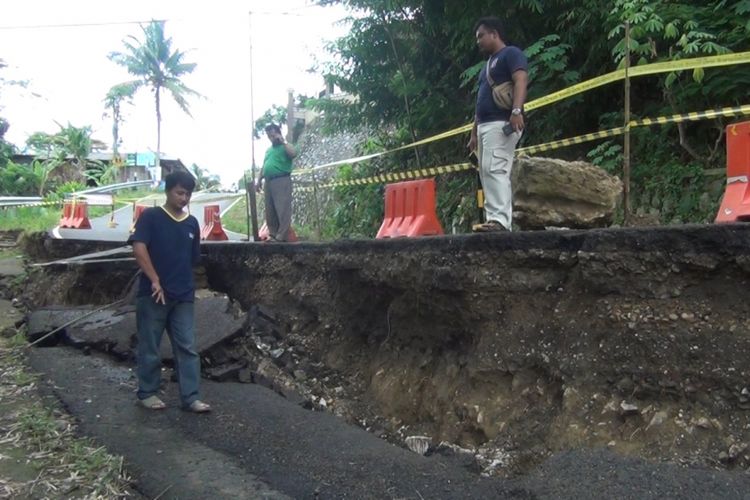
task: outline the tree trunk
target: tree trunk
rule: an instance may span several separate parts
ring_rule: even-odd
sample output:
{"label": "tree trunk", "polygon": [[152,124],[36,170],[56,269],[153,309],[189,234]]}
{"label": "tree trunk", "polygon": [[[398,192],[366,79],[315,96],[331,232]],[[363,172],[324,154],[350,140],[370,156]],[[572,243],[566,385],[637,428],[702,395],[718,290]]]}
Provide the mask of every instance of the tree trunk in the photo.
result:
{"label": "tree trunk", "polygon": [[119,102],[115,102],[112,107],[113,115],[113,125],[112,129],[113,139],[113,144],[112,148],[114,157],[119,157],[119,133],[120,111],[120,107]]}
{"label": "tree trunk", "polygon": [[161,124],[160,101],[160,87],[156,87],[155,90],[156,118],[157,116],[157,145],[155,162],[155,166],[158,170],[160,177],[159,181],[163,180],[165,176],[165,173],[162,168],[160,159],[161,159],[160,152],[161,154],[160,140],[161,142]]}
{"label": "tree trunk", "polygon": [[[380,16],[383,27],[391,43],[391,46],[397,66],[402,76],[402,80],[406,78],[406,73],[397,49],[394,37],[388,27],[385,15],[381,13]],[[413,125],[411,109],[405,82],[404,80],[404,101],[408,124],[410,134],[413,142],[417,142],[417,139]],[[415,156],[416,158],[417,168],[421,169],[422,167],[419,151],[419,147],[414,147]]]}

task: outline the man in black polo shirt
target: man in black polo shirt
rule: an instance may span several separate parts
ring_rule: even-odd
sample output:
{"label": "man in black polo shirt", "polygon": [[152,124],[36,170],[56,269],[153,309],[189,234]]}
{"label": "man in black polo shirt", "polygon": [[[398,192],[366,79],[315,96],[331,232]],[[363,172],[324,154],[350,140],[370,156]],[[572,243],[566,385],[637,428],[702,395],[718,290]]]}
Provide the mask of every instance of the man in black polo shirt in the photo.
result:
{"label": "man in black polo shirt", "polygon": [[200,259],[200,228],[197,219],[185,211],[195,187],[195,180],[188,172],[178,171],[168,175],[165,179],[166,202],[164,206],[145,209],[136,223],[134,233],[130,238],[136,260],[142,272],[137,299],[137,318],[138,340],[137,349],[138,403],[149,409],[158,410],[167,407],[157,395],[161,380],[161,366],[160,345],[163,332],[166,328],[172,346],[180,390],[180,398],[183,409],[198,413],[210,412],[210,406],[199,400],[200,360],[194,348],[194,290],[193,267]]}
{"label": "man in black polo shirt", "polygon": [[[523,106],[526,98],[528,77],[526,57],[519,48],[506,44],[507,38],[501,21],[493,16],[479,19],[475,27],[476,43],[481,52],[490,58],[480,74],[474,125],[468,147],[472,151],[477,150],[480,177],[484,194],[485,223],[474,226],[473,230],[478,232],[507,231],[512,230],[512,199],[511,174],[516,146],[524,128]],[[513,95],[500,100],[502,105],[498,104],[493,96],[493,88],[505,85]]]}
{"label": "man in black polo shirt", "polygon": [[288,241],[292,215],[292,184],[291,179],[292,161],[296,154],[294,149],[286,143],[278,125],[270,124],[265,129],[268,138],[272,145],[266,152],[258,181],[256,185],[259,191],[262,186],[262,182],[265,181],[265,206],[266,222],[269,232],[269,241]]}

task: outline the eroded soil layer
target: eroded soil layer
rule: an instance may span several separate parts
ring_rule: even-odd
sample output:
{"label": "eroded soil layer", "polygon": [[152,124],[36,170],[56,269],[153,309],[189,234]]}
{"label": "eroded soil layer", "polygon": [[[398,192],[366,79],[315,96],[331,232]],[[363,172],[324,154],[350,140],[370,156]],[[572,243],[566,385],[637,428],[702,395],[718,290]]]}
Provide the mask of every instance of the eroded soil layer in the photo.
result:
{"label": "eroded soil layer", "polygon": [[[347,241],[330,244],[264,245],[220,244],[204,245],[205,265],[210,287],[227,293],[247,311],[256,306],[272,311],[282,353],[291,353],[286,366],[302,385],[309,383],[310,373],[324,373],[325,390],[336,394],[336,412],[387,437],[428,436],[433,447],[443,441],[484,452],[484,471],[524,471],[555,451],[584,447],[608,447],[619,453],[698,464],[748,468],[750,433],[750,322],[747,295],[750,266],[750,227],[739,225],[587,231],[533,232],[384,241]],[[307,370],[294,369],[303,357]]]}

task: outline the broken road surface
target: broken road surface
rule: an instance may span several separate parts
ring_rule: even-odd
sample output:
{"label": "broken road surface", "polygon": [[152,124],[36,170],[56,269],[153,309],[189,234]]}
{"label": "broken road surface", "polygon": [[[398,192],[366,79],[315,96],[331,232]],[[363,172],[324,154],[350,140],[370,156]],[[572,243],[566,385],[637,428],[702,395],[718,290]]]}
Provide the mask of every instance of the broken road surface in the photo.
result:
{"label": "broken road surface", "polygon": [[626,459],[604,451],[579,451],[557,454],[528,476],[512,480],[482,478],[460,466],[453,458],[436,456],[424,457],[392,445],[325,412],[307,411],[259,385],[203,382],[203,396],[215,409],[211,415],[196,415],[179,411],[174,384],[166,385],[167,411],[151,412],[135,405],[135,382],[130,368],[99,355],[86,356],[71,348],[57,347],[31,350],[29,356],[32,367],[46,376],[49,394],[57,397],[80,422],[80,429],[116,453],[123,454],[141,492],[149,497],[174,498],[610,498],[746,498],[750,480],[746,474],[698,469],[684,469],[672,464],[653,464],[637,459]]}

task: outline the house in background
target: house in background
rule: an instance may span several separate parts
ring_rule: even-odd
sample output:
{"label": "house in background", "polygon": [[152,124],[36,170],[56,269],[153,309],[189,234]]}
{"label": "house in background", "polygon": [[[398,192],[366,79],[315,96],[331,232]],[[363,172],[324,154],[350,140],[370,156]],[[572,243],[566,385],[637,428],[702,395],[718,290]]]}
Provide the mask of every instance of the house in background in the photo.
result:
{"label": "house in background", "polygon": [[[111,153],[101,152],[92,152],[86,159],[99,162],[108,167],[114,164],[119,166],[116,176],[116,182],[124,182],[144,180],[151,180],[157,178],[157,171],[155,165],[155,154],[150,152],[142,153],[128,153],[114,157]],[[163,154],[160,159],[161,173],[161,178],[174,171],[182,170],[194,175],[182,162],[179,158],[172,158]],[[35,160],[45,161],[47,156],[24,153],[22,154],[15,154],[10,158],[15,164],[30,164]],[[73,180],[77,173],[79,180],[84,178],[82,172],[72,172],[68,169],[61,173],[64,180]]]}

